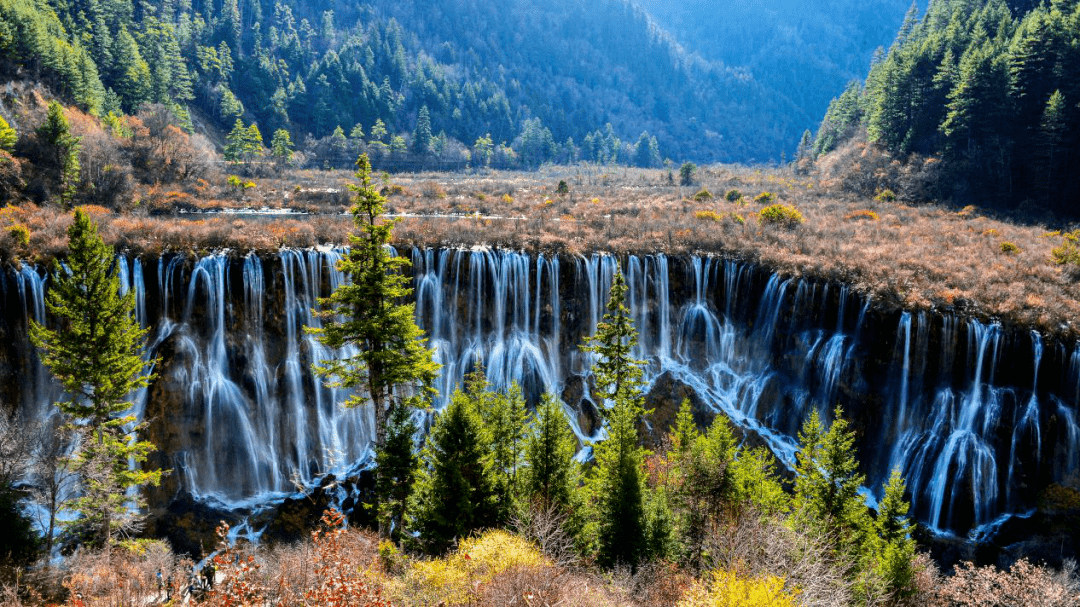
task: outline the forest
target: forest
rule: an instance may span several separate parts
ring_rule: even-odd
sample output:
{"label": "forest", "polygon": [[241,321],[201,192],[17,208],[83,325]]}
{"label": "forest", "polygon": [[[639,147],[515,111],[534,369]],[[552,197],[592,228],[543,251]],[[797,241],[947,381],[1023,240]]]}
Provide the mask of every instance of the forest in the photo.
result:
{"label": "forest", "polygon": [[1074,177],[1080,169],[1080,81],[1074,76],[1080,69],[1080,5],[1071,1],[1054,1],[1022,9],[1001,1],[982,2],[934,1],[921,19],[913,6],[889,50],[876,56],[865,82],[853,82],[830,105],[815,137],[805,134],[800,149],[809,157],[828,153],[852,138],[873,144],[889,155],[878,162],[886,165],[892,158],[910,167],[940,161],[939,171],[925,189],[903,186],[887,169],[867,179],[864,188],[893,188],[915,199],[952,199],[961,204],[973,203],[1043,219],[1047,211],[1072,220],[1077,217],[1080,192]]}
{"label": "forest", "polygon": [[[1075,546],[1080,499],[1075,473],[1080,456],[1080,324],[1080,189],[1080,1],[934,0],[926,7],[838,2],[801,20],[801,4],[739,8],[734,19],[707,3],[419,1],[0,0],[0,376],[14,379],[0,389],[0,511],[10,530],[0,543],[0,603],[7,605],[680,605],[1080,605]],[[274,479],[246,502],[199,491],[198,458],[231,459],[240,473]],[[344,422],[363,469],[312,472],[343,455],[324,443],[323,407],[366,415],[358,430]],[[462,307],[460,325],[417,322],[440,305]],[[283,404],[297,407],[255,429],[244,415]],[[237,445],[262,431],[287,446]],[[221,409],[234,426],[215,434]]]}

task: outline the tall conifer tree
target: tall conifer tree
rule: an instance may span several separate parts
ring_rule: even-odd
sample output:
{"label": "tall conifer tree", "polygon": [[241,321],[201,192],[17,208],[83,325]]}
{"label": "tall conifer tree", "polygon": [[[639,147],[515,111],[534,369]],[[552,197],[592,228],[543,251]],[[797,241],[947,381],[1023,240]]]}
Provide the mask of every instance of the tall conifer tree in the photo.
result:
{"label": "tall conifer tree", "polygon": [[133,316],[135,305],[135,291],[120,296],[119,277],[114,264],[114,252],[100,238],[95,225],[81,209],[77,209],[69,233],[69,245],[66,269],[57,262],[53,270],[53,280],[46,297],[46,307],[55,324],[55,330],[31,321],[30,332],[32,341],[41,351],[42,360],[63,387],[70,399],[56,404],[70,421],[83,425],[87,435],[73,459],[82,484],[82,494],[73,505],[91,525],[97,526],[98,540],[106,545],[127,518],[128,488],[160,482],[162,471],[131,469],[129,462],[142,463],[153,449],[151,442],[132,440],[139,427],[134,416],[124,414],[133,406],[126,400],[131,393],[148,385],[153,376],[146,371],[152,365],[141,357],[147,331],[141,328]]}
{"label": "tall conifer tree", "polygon": [[[366,154],[358,157],[356,177],[360,183],[348,186],[356,195],[352,209],[354,224],[360,233],[350,235],[351,249],[337,267],[350,278],[350,282],[340,285],[329,297],[320,299],[320,317],[328,321],[324,327],[309,330],[317,335],[322,343],[332,348],[355,347],[358,353],[346,358],[321,361],[316,369],[332,386],[365,389],[367,398],[360,392],[353,394],[344,404],[349,407],[372,403],[375,426],[375,447],[377,452],[384,449],[388,414],[391,402],[403,403],[414,388],[420,387],[422,395],[427,396],[438,369],[414,319],[414,304],[400,302],[410,294],[409,277],[402,272],[411,264],[407,259],[392,255],[388,247],[394,223],[381,217],[386,199],[378,193],[372,179],[370,162]],[[380,524],[380,533],[386,538],[390,530]]]}

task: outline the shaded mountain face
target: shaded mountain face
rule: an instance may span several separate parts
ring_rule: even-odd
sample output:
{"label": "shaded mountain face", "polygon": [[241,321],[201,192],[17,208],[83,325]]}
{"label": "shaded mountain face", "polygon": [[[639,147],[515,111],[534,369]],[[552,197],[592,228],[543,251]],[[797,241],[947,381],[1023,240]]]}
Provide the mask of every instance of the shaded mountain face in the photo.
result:
{"label": "shaded mountain face", "polygon": [[812,128],[825,110],[830,100],[841,92],[850,80],[865,78],[875,49],[891,45],[911,3],[906,0],[780,0],[748,2],[731,0],[639,0],[640,5],[691,52],[699,54],[706,59],[746,70],[760,86],[784,97],[796,107],[804,128]]}
{"label": "shaded mountain face", "polygon": [[92,113],[133,113],[148,102],[168,105],[190,125],[189,113],[227,132],[237,120],[257,123],[265,141],[278,129],[287,129],[297,142],[328,137],[337,131],[405,149],[422,121],[423,129],[469,146],[489,133],[494,144],[513,145],[524,166],[550,160],[612,160],[623,162],[644,130],[658,141],[658,157],[699,161],[770,161],[792,146],[810,116],[782,95],[758,83],[749,73],[689,54],[661,30],[641,8],[627,0],[574,1],[472,0],[337,3],[288,0],[145,0],[15,0],[0,7],[2,20],[15,24],[12,37],[0,46],[0,73],[37,79]]}

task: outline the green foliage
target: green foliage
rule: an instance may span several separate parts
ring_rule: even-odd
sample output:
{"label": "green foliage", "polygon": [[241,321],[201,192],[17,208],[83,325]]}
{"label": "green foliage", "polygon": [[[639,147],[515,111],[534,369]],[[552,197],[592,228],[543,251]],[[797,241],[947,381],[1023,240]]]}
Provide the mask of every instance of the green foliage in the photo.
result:
{"label": "green foliage", "polygon": [[1,115],[0,117],[0,149],[9,152],[13,150],[18,138],[17,132],[5,121]]}
{"label": "green foliage", "polygon": [[[372,183],[370,162],[365,154],[357,160],[357,184],[348,186],[357,195],[351,211],[358,234],[350,235],[351,249],[337,267],[351,279],[349,283],[340,285],[329,297],[319,299],[324,308],[318,315],[327,322],[320,328],[309,328],[325,346],[336,349],[354,345],[359,351],[348,358],[321,361],[315,369],[334,387],[365,388],[374,409],[377,451],[385,444],[386,422],[390,402],[407,387],[421,385],[426,393],[438,370],[415,319],[414,304],[400,303],[410,294],[409,279],[402,271],[410,265],[407,259],[390,255],[387,249],[394,223],[382,219],[385,201]],[[355,394],[344,404],[350,407],[365,404],[366,400],[361,394]]]}
{"label": "green foliage", "polygon": [[878,192],[874,199],[880,202],[892,202],[896,201],[897,197],[895,193],[890,189],[886,188]]}
{"label": "green foliage", "polygon": [[819,128],[813,144],[813,153],[815,157],[829,152],[836,148],[839,142],[851,136],[862,118],[860,104],[860,97],[862,90],[860,83],[852,81],[838,98],[834,98],[830,103],[823,120]]}
{"label": "green foliage", "polygon": [[737,202],[742,199],[743,195],[738,189],[732,189],[727,191],[725,195],[725,199],[730,202]]}
{"label": "green foliage", "polygon": [[70,127],[62,106],[58,102],[54,101],[49,104],[45,122],[37,130],[37,134],[43,143],[51,148],[52,154],[49,159],[59,176],[59,201],[65,205],[70,205],[75,195],[79,179],[80,166],[79,162],[80,138],[71,134]]}
{"label": "green foliage", "polygon": [[123,414],[132,406],[126,399],[130,393],[149,384],[152,377],[146,370],[153,365],[141,357],[147,331],[134,320],[135,292],[121,295],[112,249],[103,243],[92,220],[80,209],[76,209],[69,233],[67,269],[56,263],[53,270],[53,281],[46,297],[46,308],[59,329],[52,329],[31,320],[30,338],[41,351],[42,360],[69,396],[69,400],[58,402],[57,406],[67,419],[84,425],[87,435],[80,450],[73,456],[74,468],[81,478],[83,492],[72,504],[87,523],[99,528],[98,540],[107,544],[126,521],[127,489],[160,482],[161,470],[129,469],[129,462],[142,463],[153,449],[153,444],[134,438],[140,427],[132,416]]}
{"label": "green foliage", "polygon": [[490,468],[485,462],[487,457],[483,435],[483,424],[470,397],[458,389],[452,396],[449,404],[436,417],[422,454],[416,489],[407,511],[408,529],[419,532],[418,543],[423,550],[431,554],[441,554],[452,548],[454,540],[468,537],[471,532],[496,524],[498,517],[498,504]]}
{"label": "green foliage", "polygon": [[648,132],[643,131],[639,137],[634,149],[634,164],[639,167],[648,168],[652,168],[662,166],[662,160],[658,142],[656,137],[650,136]]}
{"label": "green foliage", "polygon": [[765,191],[754,197],[753,202],[756,204],[765,205],[769,205],[775,202],[777,198],[776,193]]}
{"label": "green foliage", "polygon": [[1080,28],[1080,7],[1073,3],[1035,3],[1013,10],[1002,1],[971,4],[951,0],[933,3],[921,19],[912,11],[890,51],[874,61],[863,91],[854,84],[829,110],[818,134],[817,153],[830,150],[839,141],[858,132],[852,127],[841,133],[834,124],[865,123],[868,141],[882,146],[901,161],[910,153],[940,155],[943,164],[937,169],[959,197],[983,200],[983,204],[1012,207],[1017,200],[1029,199],[1055,212],[1076,216],[1076,194],[1069,188],[1067,175],[1080,170],[1076,141],[1064,135],[1080,127],[1080,112],[1074,100],[1080,97],[1080,84],[1068,76],[1080,68],[1080,54],[1075,51]]}
{"label": "green foliage", "polygon": [[705,188],[703,188],[693,196],[694,200],[701,202],[707,201],[713,199],[713,195]]}
{"label": "green foliage", "polygon": [[698,167],[692,162],[684,162],[679,168],[680,185],[687,186],[692,185]]}
{"label": "green foliage", "polygon": [[30,231],[28,227],[22,224],[17,223],[12,225],[8,229],[8,234],[17,246],[28,246],[30,238]]}
{"label": "green foliage", "polygon": [[433,137],[430,113],[426,105],[420,108],[417,120],[416,127],[413,133],[412,144],[414,152],[422,156],[428,154],[431,150],[432,141]]}
{"label": "green foliage", "polygon": [[796,475],[793,503],[797,519],[833,536],[836,550],[854,561],[857,567],[861,556],[874,545],[872,541],[873,532],[863,498],[857,493],[866,478],[858,472],[858,462],[855,455],[855,435],[842,415],[842,411],[838,406],[834,413],[835,420],[826,431],[816,411],[805,421],[799,436],[800,450],[796,455]]}
{"label": "green foliage", "polygon": [[522,484],[525,494],[530,499],[537,499],[544,508],[556,505],[565,508],[570,505],[571,495],[577,481],[577,464],[572,460],[576,446],[576,440],[568,425],[562,404],[554,394],[545,393],[537,407],[533,423],[525,439],[524,452],[525,467],[523,472],[524,480]]}
{"label": "green foliage", "polygon": [[280,164],[288,163],[294,155],[293,146],[289,132],[285,129],[279,129],[274,132],[271,144],[271,156]]}
{"label": "green foliage", "polygon": [[737,504],[745,503],[754,505],[760,512],[768,514],[780,514],[789,511],[790,498],[784,490],[776,474],[774,455],[763,447],[758,447],[753,449],[740,451],[737,457],[731,462],[729,470],[730,498]]}
{"label": "green foliage", "polygon": [[254,122],[246,128],[241,119],[237,118],[232,129],[226,137],[226,145],[224,149],[224,157],[226,161],[235,163],[246,162],[250,161],[262,153],[262,138],[257,126]]}
{"label": "green foliage", "polygon": [[1053,261],[1059,265],[1063,265],[1080,266],[1080,230],[1075,230],[1072,232],[1062,234],[1062,242],[1051,251]]}
{"label": "green foliage", "polygon": [[759,222],[766,225],[775,225],[787,228],[793,228],[803,223],[804,218],[800,211],[793,206],[781,204],[777,203],[763,208],[759,211]]}
{"label": "green foliage", "polygon": [[504,392],[496,392],[487,381],[482,370],[477,369],[467,377],[466,393],[482,424],[482,440],[486,450],[485,463],[490,473],[500,522],[505,522],[509,517],[520,488],[518,473],[524,454],[526,443],[528,416],[523,393],[515,382]]}
{"label": "green foliage", "polygon": [[0,535],[0,564],[23,566],[31,564],[37,556],[40,542],[34,530],[34,521],[24,513],[19,503],[22,493],[10,484],[4,483],[0,485],[0,519],[5,520],[5,532]]}
{"label": "green foliage", "polygon": [[559,180],[556,191],[557,194],[565,196],[570,193],[570,189],[568,185],[565,180]]}
{"label": "green foliage", "polygon": [[909,504],[904,498],[906,487],[898,469],[894,469],[891,473],[889,480],[884,487],[883,497],[879,503],[876,524],[878,545],[876,549],[878,569],[890,595],[898,599],[904,599],[914,595],[915,589],[913,585],[915,572],[913,566],[915,555],[915,541],[910,537],[913,527],[907,517]]}
{"label": "green foliage", "polygon": [[412,491],[419,459],[414,448],[414,438],[419,430],[413,419],[412,412],[420,403],[393,403],[387,421],[385,444],[376,453],[376,467],[378,471],[376,482],[376,491],[382,499],[379,505],[380,527],[396,531],[399,538],[405,521],[406,508]]}
{"label": "green foliage", "polygon": [[1002,252],[1010,255],[1019,253],[1022,250],[1016,244],[1009,241],[1004,241],[1000,243],[999,247]]}
{"label": "green foliage", "polygon": [[621,563],[635,565],[647,555],[648,547],[646,512],[646,489],[643,469],[645,452],[639,445],[638,427],[644,414],[642,388],[642,362],[631,356],[637,337],[625,301],[627,287],[620,271],[614,277],[603,321],[597,324],[596,333],[580,349],[594,355],[593,370],[597,393],[602,400],[609,438],[593,446],[596,465],[588,479],[597,521],[598,561],[606,566]]}

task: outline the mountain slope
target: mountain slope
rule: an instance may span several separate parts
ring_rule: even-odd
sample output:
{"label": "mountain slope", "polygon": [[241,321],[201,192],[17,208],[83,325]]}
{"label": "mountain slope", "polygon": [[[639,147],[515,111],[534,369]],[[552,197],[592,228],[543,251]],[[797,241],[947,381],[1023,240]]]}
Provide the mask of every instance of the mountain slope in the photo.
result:
{"label": "mountain slope", "polygon": [[489,132],[494,143],[514,144],[523,166],[556,159],[626,160],[643,130],[657,138],[661,155],[675,159],[747,161],[775,159],[802,127],[796,107],[755,82],[746,74],[687,54],[652,23],[645,13],[626,0],[575,1],[495,0],[336,3],[256,0],[147,0],[2,0],[0,14],[7,29],[0,38],[0,71],[43,79],[93,113],[130,112],[147,103],[166,103],[184,120],[193,105],[227,131],[236,119],[257,122],[264,137],[283,127],[296,139],[329,137],[337,127],[392,146],[403,145],[417,127],[422,107],[428,108],[432,132],[468,146]]}
{"label": "mountain slope", "polygon": [[[776,0],[768,2],[742,2],[731,0],[638,0],[641,5],[691,50],[710,60],[746,69],[762,87],[788,98],[799,109],[800,129],[810,127],[825,110],[831,98],[851,80],[864,78],[875,49],[891,43],[909,5],[910,0]],[[796,141],[799,133],[793,133],[792,140]]]}

